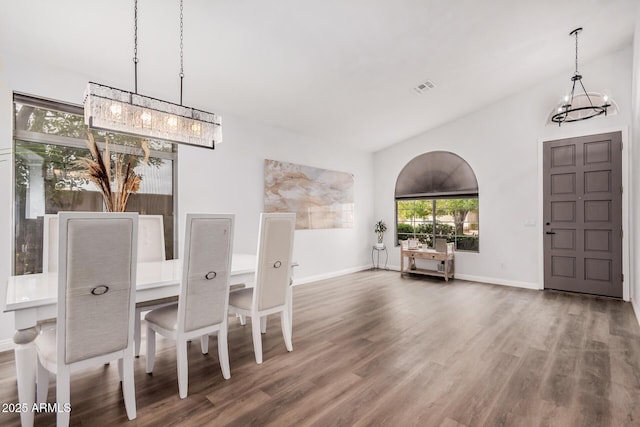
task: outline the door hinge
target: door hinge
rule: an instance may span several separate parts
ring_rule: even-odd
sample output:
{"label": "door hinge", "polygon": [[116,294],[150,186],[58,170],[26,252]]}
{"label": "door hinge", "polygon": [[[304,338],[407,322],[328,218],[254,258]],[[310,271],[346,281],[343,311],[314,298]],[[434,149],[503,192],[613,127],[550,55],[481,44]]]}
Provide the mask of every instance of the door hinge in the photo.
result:
{"label": "door hinge", "polygon": [[621,186],[621,194],[623,194],[623,186]]}
{"label": "door hinge", "polygon": [[623,231],[621,228],[620,233],[620,237],[623,238]]}
{"label": "door hinge", "polygon": [[624,274],[621,274],[621,281],[624,282]]}

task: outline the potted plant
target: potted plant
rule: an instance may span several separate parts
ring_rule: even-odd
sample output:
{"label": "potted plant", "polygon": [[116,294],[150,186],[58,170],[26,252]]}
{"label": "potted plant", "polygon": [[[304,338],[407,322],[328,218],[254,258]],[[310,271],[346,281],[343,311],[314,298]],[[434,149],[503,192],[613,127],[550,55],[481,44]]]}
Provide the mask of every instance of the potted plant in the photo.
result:
{"label": "potted plant", "polygon": [[385,231],[387,230],[387,227],[383,220],[380,220],[375,224],[374,231],[377,235],[377,239],[378,241],[376,247],[380,248],[384,247],[383,239]]}

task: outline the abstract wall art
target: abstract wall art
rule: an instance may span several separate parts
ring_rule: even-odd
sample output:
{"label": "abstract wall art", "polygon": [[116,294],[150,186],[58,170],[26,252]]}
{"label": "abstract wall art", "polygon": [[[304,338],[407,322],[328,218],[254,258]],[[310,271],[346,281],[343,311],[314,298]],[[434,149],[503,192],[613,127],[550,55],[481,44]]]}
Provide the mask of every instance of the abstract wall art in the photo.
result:
{"label": "abstract wall art", "polygon": [[296,229],[353,228],[354,208],[354,178],[352,174],[273,160],[265,159],[264,166],[264,212],[296,212]]}

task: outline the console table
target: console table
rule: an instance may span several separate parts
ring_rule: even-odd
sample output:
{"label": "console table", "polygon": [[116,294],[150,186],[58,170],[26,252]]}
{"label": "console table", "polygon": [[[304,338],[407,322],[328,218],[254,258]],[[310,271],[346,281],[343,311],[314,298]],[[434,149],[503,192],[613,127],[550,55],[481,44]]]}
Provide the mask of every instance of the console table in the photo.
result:
{"label": "console table", "polygon": [[[401,246],[401,274],[410,273],[442,277],[447,281],[454,278],[455,270],[455,260],[453,248],[453,244],[448,244],[445,252],[439,252],[432,249],[421,248],[415,249],[409,249],[405,246]],[[423,259],[444,262],[444,267],[443,271],[436,269],[415,268],[415,259]],[[405,256],[408,262],[405,265]]]}

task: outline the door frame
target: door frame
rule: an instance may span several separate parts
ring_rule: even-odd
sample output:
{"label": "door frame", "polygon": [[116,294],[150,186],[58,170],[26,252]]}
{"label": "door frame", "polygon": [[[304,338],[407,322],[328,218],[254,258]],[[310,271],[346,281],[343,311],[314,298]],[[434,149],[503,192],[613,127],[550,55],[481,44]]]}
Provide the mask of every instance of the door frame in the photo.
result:
{"label": "door frame", "polygon": [[622,144],[622,183],[623,187],[622,202],[622,226],[623,230],[622,249],[622,272],[624,276],[623,287],[623,301],[630,301],[630,284],[632,279],[630,269],[630,219],[629,212],[631,188],[629,178],[630,147],[628,126],[577,131],[562,132],[538,138],[538,162],[537,166],[538,178],[538,202],[537,225],[536,229],[538,233],[538,289],[544,290],[544,218],[543,211],[544,207],[543,168],[543,142],[608,133],[620,132]]}

